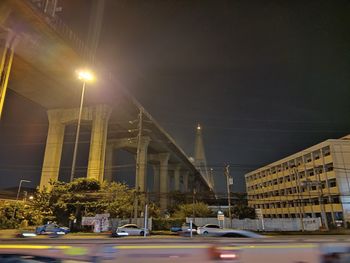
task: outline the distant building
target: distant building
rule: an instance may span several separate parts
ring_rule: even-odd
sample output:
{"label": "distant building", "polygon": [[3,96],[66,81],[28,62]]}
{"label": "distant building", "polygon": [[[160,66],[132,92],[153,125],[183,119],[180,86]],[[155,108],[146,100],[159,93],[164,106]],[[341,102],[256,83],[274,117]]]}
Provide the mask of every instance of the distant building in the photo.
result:
{"label": "distant building", "polygon": [[330,139],[292,155],[248,173],[245,176],[248,199],[249,206],[256,208],[261,209],[264,217],[273,218],[321,217],[323,223],[334,224],[340,221],[350,222],[350,135],[337,139]]}

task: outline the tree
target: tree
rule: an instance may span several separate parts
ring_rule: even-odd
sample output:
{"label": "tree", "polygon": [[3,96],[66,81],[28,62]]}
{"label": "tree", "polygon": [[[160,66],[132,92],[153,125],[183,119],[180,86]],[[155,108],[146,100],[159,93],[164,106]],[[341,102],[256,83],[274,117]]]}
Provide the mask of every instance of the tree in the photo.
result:
{"label": "tree", "polygon": [[243,204],[239,204],[233,207],[233,214],[240,219],[250,218],[251,219],[255,219],[255,209]]}
{"label": "tree", "polygon": [[25,202],[2,202],[0,205],[0,228],[18,228],[22,222],[26,222],[25,226],[26,224],[35,225],[41,223],[41,218],[37,216],[40,214],[40,210],[36,210],[32,208],[30,204]]}
{"label": "tree", "polygon": [[127,185],[120,183],[113,182],[109,184],[104,183],[99,194],[100,198],[99,205],[101,209],[109,213],[112,218],[130,218],[132,217],[135,192],[134,190],[129,189]]}
{"label": "tree", "polygon": [[192,216],[197,217],[208,217],[213,216],[213,212],[208,208],[208,205],[202,202],[197,202],[193,204],[185,204],[179,205],[173,214],[174,219],[175,218],[179,218],[192,217]]}

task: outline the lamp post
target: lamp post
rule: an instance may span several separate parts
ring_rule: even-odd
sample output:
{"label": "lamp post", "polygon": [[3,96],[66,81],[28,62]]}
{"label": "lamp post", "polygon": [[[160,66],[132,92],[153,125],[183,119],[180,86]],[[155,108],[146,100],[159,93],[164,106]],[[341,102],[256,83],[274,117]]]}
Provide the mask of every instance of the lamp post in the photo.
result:
{"label": "lamp post", "polygon": [[32,181],[26,180],[20,180],[20,181],[17,193],[16,200],[17,202],[18,200],[19,197],[22,184],[23,183],[29,183]]}
{"label": "lamp post", "polygon": [[78,77],[82,82],[83,83],[82,88],[79,111],[77,127],[73,155],[72,166],[70,178],[70,182],[74,181],[74,176],[76,164],[76,160],[78,147],[79,136],[80,132],[81,118],[83,106],[84,96],[85,92],[86,82],[90,82],[94,80],[94,78],[93,74],[89,71],[85,70],[82,70],[77,72]]}
{"label": "lamp post", "polygon": [[[17,193],[16,200],[16,204],[17,204],[20,193],[21,187],[23,182],[24,183],[29,183],[32,181],[26,180],[20,180],[20,181]],[[14,219],[16,211],[16,208],[18,207],[15,207],[13,212],[12,219]]]}

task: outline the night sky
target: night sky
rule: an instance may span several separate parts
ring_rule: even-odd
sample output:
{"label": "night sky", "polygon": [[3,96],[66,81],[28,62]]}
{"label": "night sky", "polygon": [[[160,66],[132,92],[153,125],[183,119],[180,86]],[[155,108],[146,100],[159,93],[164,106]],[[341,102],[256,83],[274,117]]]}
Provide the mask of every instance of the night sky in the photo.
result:
{"label": "night sky", "polygon": [[[350,133],[350,15],[350,1],[161,1],[107,0],[98,53],[98,59],[123,83],[189,155],[193,155],[195,127],[198,122],[202,124],[208,165],[214,168],[218,192],[224,190],[223,166],[227,163],[231,164],[231,173],[235,179],[234,191],[244,191],[244,173],[298,151],[329,138],[337,138]],[[44,110],[10,92],[6,105],[3,119],[0,123],[0,185],[4,187],[16,185],[16,180],[23,177],[20,172],[33,178],[33,184],[39,182],[40,170],[35,170],[41,165],[45,139],[46,119]],[[65,0],[61,15],[82,37],[86,37],[90,0]],[[34,145],[22,145],[27,129],[38,129],[38,136],[26,139]],[[31,174],[20,166],[34,168]],[[16,164],[11,156],[20,156]]]}

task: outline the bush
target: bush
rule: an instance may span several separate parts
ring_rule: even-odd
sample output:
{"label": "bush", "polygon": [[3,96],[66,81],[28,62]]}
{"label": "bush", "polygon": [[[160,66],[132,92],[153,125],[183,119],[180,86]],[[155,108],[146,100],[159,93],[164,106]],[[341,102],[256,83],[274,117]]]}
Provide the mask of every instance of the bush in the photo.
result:
{"label": "bush", "polygon": [[181,226],[185,221],[185,219],[183,218],[172,218],[170,219],[159,218],[155,219],[152,219],[152,230],[171,230],[169,229],[173,226]]}

